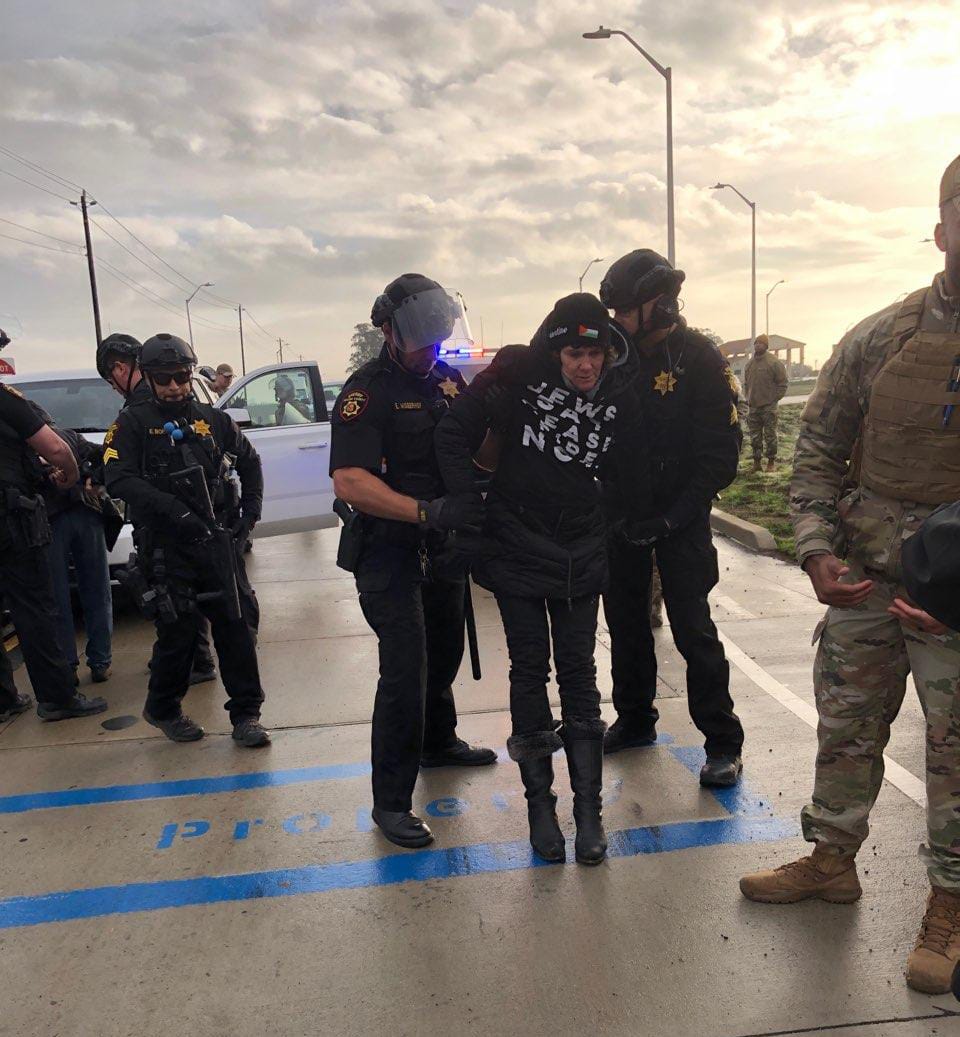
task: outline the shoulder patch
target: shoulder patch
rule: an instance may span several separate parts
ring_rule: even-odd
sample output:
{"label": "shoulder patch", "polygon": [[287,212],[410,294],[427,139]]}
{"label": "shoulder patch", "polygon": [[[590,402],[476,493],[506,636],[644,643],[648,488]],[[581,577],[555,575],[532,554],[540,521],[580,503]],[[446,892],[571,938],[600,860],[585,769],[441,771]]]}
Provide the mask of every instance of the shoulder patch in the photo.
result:
{"label": "shoulder patch", "polygon": [[362,389],[353,389],[342,397],[339,407],[340,418],[344,421],[351,421],[357,419],[366,409],[370,400],[369,393]]}
{"label": "shoulder patch", "polygon": [[105,433],[103,443],[108,446],[112,443],[118,429],[118,424],[115,420]]}

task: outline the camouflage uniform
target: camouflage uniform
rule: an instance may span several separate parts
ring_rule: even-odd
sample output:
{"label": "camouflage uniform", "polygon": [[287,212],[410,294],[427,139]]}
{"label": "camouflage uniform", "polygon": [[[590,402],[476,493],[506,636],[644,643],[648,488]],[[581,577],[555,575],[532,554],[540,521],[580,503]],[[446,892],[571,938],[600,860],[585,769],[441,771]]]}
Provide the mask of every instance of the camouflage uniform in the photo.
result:
{"label": "camouflage uniform", "polygon": [[747,402],[749,407],[747,418],[753,456],[758,461],[764,453],[769,460],[775,460],[778,450],[778,402],[787,393],[788,379],[784,363],[768,352],[750,358],[745,368],[744,381]]}
{"label": "camouflage uniform", "polygon": [[[882,756],[905,693],[907,673],[912,671],[927,723],[928,872],[933,885],[960,891],[960,719],[955,712],[960,690],[960,634],[927,635],[905,627],[885,611],[894,596],[906,596],[902,586],[901,547],[936,506],[893,499],[869,490],[858,478],[858,445],[874,379],[904,342],[894,326],[901,305],[895,304],[861,322],[844,337],[824,367],[802,417],[791,490],[791,505],[799,562],[824,551],[846,559],[851,571],[845,582],[875,581],[870,599],[855,608],[829,608],[814,637],[820,640],[813,677],[820,720],[814,796],[801,815],[805,839],[836,853],[854,853],[867,836],[869,814],[884,777]],[[927,296],[919,320],[920,331],[960,335],[960,298],[944,296],[942,273]]]}

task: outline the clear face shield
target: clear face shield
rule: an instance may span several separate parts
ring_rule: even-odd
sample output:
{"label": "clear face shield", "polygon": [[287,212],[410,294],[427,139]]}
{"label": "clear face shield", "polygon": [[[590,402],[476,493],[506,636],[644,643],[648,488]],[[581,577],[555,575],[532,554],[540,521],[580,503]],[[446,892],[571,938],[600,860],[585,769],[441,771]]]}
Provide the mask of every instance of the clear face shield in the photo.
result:
{"label": "clear face shield", "polygon": [[398,305],[391,316],[395,345],[402,353],[412,353],[434,345],[439,349],[440,344],[451,337],[455,319],[460,313],[459,307],[442,288],[435,288],[409,296]]}

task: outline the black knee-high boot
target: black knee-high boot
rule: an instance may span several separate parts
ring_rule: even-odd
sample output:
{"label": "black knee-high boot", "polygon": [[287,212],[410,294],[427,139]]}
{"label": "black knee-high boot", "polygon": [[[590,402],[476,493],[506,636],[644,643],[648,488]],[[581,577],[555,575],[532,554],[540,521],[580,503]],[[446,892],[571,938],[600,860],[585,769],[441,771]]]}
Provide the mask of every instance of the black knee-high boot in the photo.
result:
{"label": "black knee-high boot", "polygon": [[565,861],[565,846],[564,837],[557,820],[556,809],[557,798],[552,789],[553,775],[552,754],[562,743],[554,731],[511,737],[508,741],[508,754],[518,763],[527,801],[531,845],[538,856],[550,862]]}
{"label": "black knee-high boot", "polygon": [[573,812],[576,825],[575,855],[578,863],[593,865],[599,864],[606,856],[607,842],[602,822],[602,804],[601,799],[603,751],[603,735],[606,725],[600,720],[575,720],[564,722],[562,732],[574,798]]}

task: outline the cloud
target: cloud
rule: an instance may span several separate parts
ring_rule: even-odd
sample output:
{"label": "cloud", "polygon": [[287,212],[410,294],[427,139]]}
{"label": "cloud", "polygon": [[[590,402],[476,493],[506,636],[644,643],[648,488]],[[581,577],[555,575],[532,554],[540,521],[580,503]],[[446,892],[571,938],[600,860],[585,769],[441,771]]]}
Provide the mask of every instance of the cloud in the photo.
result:
{"label": "cloud", "polygon": [[[587,260],[645,245],[665,250],[664,81],[625,40],[583,41],[597,19],[574,0],[475,3],[464,0],[369,0],[340,6],[300,0],[215,0],[148,5],[91,0],[82,19],[68,0],[8,0],[0,58],[4,87],[0,141],[87,188],[178,273],[174,273],[101,212],[94,228],[95,253],[127,278],[101,277],[103,311],[108,326],[148,334],[164,321],[176,325],[191,284],[211,280],[223,304],[203,293],[196,301],[198,344],[204,359],[239,359],[229,302],[243,302],[269,331],[252,331],[247,355],[267,363],[278,333],[335,377],[346,359],[350,333],[382,286],[403,269],[421,269],[466,295],[476,327],[504,324],[506,341],[525,341],[556,297],[574,288]],[[776,327],[823,353],[849,323],[930,278],[940,258],[919,240],[929,235],[939,171],[958,150],[958,59],[938,0],[912,3],[908,21],[897,4],[863,0],[681,0],[656,6],[609,0],[602,18],[626,29],[673,71],[678,258],[688,274],[684,293],[692,320],[732,339],[749,333],[750,211],[730,192],[709,192],[717,180],[734,183],[758,204],[759,296],[778,278],[788,279],[775,298]],[[92,334],[84,260],[0,239],[0,275],[31,347],[17,359],[36,367],[89,359]],[[0,216],[58,237],[79,241],[79,215],[64,203],[0,175]],[[65,187],[4,157],[0,165],[61,193]],[[596,289],[604,267],[592,267],[584,286]]]}

